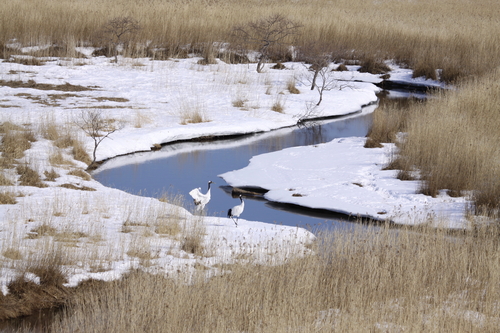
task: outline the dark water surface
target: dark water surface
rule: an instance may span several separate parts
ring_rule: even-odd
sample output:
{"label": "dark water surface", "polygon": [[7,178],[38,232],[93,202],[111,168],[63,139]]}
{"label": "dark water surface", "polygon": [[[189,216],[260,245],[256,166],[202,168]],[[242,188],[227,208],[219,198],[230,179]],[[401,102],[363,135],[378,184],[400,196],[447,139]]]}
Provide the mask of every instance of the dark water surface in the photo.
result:
{"label": "dark water surface", "polygon": [[[240,169],[247,166],[252,156],[281,150],[290,147],[310,145],[327,142],[339,137],[366,136],[372,121],[372,111],[377,107],[373,105],[365,108],[357,114],[308,124],[302,127],[294,127],[258,134],[249,135],[231,139],[206,142],[184,142],[165,146],[159,151],[134,154],[115,158],[107,162],[93,174],[94,178],[105,185],[126,191],[133,194],[156,197],[161,197],[165,192],[171,195],[184,195],[186,200],[185,206],[192,212],[195,208],[188,193],[192,188],[201,187],[204,194],[207,190],[207,184],[209,180],[215,181],[211,189],[211,200],[206,207],[207,215],[225,217],[228,209],[239,203],[238,199],[232,197],[227,183],[217,175],[230,171]],[[241,219],[312,228],[320,227],[349,228],[353,226],[345,216],[325,211],[317,211],[268,202],[262,199],[247,197],[245,201],[245,208]]]}

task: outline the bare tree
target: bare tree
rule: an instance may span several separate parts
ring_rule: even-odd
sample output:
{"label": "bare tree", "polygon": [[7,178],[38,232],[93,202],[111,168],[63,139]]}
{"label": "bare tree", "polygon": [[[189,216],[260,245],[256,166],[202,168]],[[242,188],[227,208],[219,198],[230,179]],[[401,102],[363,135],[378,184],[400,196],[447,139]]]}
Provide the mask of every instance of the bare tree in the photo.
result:
{"label": "bare tree", "polygon": [[105,38],[113,45],[113,49],[115,60],[115,62],[119,62],[117,56],[119,47],[124,45],[130,38],[140,30],[140,26],[137,20],[131,17],[115,17],[107,22],[102,29],[102,32]]}
{"label": "bare tree", "polygon": [[316,80],[319,74],[322,69],[329,66],[332,61],[331,54],[325,49],[321,43],[317,42],[309,42],[309,43],[299,48],[300,57],[302,61],[307,64],[310,64],[309,69],[313,74],[311,82],[311,90],[314,90],[316,87]]}
{"label": "bare tree", "polygon": [[310,71],[300,80],[305,84],[304,81],[312,85],[314,79],[315,81],[314,86],[319,94],[319,100],[316,105],[319,106],[323,99],[323,93],[326,91],[330,91],[334,89],[342,90],[342,89],[351,87],[348,81],[341,81],[335,77],[335,71],[333,71],[330,65],[329,65],[318,70]]}
{"label": "bare tree", "polygon": [[93,109],[83,110],[82,111],[74,122],[76,126],[77,126],[93,139],[94,143],[93,156],[92,162],[89,167],[90,168],[94,166],[96,161],[96,152],[98,147],[102,141],[108,137],[117,130],[110,120],[103,118],[101,110]]}
{"label": "bare tree", "polygon": [[287,42],[291,42],[292,38],[298,34],[302,25],[287,18],[279,14],[275,14],[266,18],[246,23],[247,24],[234,27],[232,33],[234,37],[240,41],[257,45],[260,54],[259,57],[257,67],[257,72],[261,73],[265,62],[269,55],[270,47],[277,45],[281,45]]}

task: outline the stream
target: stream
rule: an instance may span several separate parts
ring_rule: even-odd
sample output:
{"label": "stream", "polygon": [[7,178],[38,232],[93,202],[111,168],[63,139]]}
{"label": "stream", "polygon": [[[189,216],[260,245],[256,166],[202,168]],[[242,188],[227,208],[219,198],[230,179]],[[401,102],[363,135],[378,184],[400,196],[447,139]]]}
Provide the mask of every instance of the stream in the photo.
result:
{"label": "stream", "polygon": [[[302,126],[296,126],[263,133],[239,136],[228,139],[198,142],[194,141],[174,143],[163,146],[161,150],[152,152],[143,152],[114,158],[106,162],[93,173],[93,177],[104,185],[122,190],[134,194],[159,198],[167,194],[167,198],[182,195],[184,206],[193,213],[194,205],[188,193],[194,188],[199,187],[206,193],[209,179],[214,182],[211,188],[211,199],[204,212],[210,216],[226,217],[228,209],[240,202],[231,195],[232,188],[217,175],[247,166],[252,156],[281,150],[285,148],[318,144],[331,141],[336,138],[355,136],[365,137],[372,123],[372,114],[378,105],[365,106],[359,113],[340,117],[307,123]],[[324,210],[317,210],[267,201],[261,197],[245,196],[245,209],[240,218],[245,220],[272,223],[306,228],[314,232],[327,229],[346,229],[355,227],[354,219],[344,215]]]}

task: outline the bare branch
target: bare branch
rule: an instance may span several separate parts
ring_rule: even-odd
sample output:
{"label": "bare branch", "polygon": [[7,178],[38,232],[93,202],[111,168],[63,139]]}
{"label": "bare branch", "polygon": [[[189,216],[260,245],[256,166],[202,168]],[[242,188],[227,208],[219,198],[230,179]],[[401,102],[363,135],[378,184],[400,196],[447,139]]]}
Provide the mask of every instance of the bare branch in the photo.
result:
{"label": "bare branch", "polygon": [[113,126],[111,121],[103,118],[100,110],[91,109],[89,110],[82,110],[77,119],[74,120],[74,124],[82,130],[86,134],[92,138],[94,142],[93,157],[93,161],[89,167],[91,167],[95,164],[96,160],[96,152],[98,147],[103,140],[107,138],[118,129],[114,126]]}
{"label": "bare branch", "polygon": [[258,47],[260,54],[257,70],[260,73],[263,67],[263,62],[268,58],[269,52],[269,48],[274,45],[281,45],[287,42],[290,42],[293,37],[298,34],[302,25],[287,18],[279,14],[275,14],[263,19],[247,23],[247,24],[234,27],[232,33],[233,37],[242,42],[253,44]]}
{"label": "bare branch", "polygon": [[137,20],[131,17],[115,17],[107,22],[101,30],[101,35],[113,45],[114,49],[115,62],[119,61],[117,58],[118,52],[118,46],[123,44],[127,42],[127,39],[130,39],[132,35],[136,34],[140,29],[140,26]]}

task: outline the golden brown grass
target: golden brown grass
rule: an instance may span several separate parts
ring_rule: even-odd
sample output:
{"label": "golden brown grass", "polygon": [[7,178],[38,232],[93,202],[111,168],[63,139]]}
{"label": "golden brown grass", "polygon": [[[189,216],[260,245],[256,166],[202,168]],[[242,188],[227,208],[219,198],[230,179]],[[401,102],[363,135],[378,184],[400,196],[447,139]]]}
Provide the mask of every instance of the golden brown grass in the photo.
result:
{"label": "golden brown grass", "polygon": [[43,188],[48,186],[46,184],[42,182],[41,178],[38,172],[32,169],[26,164],[21,164],[16,167],[16,170],[20,177],[19,178],[19,184],[22,186],[31,186]]}
{"label": "golden brown grass", "polygon": [[[37,0],[9,2],[5,4],[0,15],[0,20],[4,23],[0,29],[0,44],[6,44],[14,37],[25,46],[58,44],[57,48],[53,47],[37,52],[36,56],[53,55],[78,56],[73,47],[77,45],[93,45],[103,47],[98,37],[101,27],[112,18],[127,16],[122,13],[133,13],[133,17],[142,28],[126,46],[125,55],[138,56],[150,56],[160,60],[170,56],[184,56],[189,52],[203,54],[207,58],[212,57],[213,41],[233,42],[229,38],[232,27],[277,13],[301,23],[303,27],[297,42],[298,46],[315,41],[332,51],[335,59],[369,58],[380,59],[395,59],[413,67],[420,63],[427,63],[436,69],[441,68],[446,79],[452,81],[458,77],[485,73],[500,63],[497,56],[500,46],[496,38],[500,31],[500,24],[497,19],[500,3],[490,0],[450,2],[426,0],[410,2],[395,0],[381,1],[367,7],[365,1],[336,0],[334,11],[323,10],[329,6],[328,0],[296,3],[284,0],[263,3],[259,1],[225,1],[213,2],[173,0],[168,2],[157,0],[145,1],[106,1],[91,0],[76,4],[71,1],[48,1]],[[6,55],[17,50],[6,49]]]}
{"label": "golden brown grass", "polygon": [[31,147],[31,142],[37,141],[31,131],[21,130],[22,131],[13,130],[5,133],[2,138],[0,148],[1,153],[2,151],[2,157],[7,158],[14,159],[18,159],[24,157],[24,151]]}
{"label": "golden brown grass", "polygon": [[499,253],[498,230],[480,230],[476,233],[453,237],[439,230],[398,230],[368,228],[326,236],[318,244],[320,253],[301,259],[290,259],[285,265],[234,265],[220,266],[227,273],[205,280],[205,270],[198,270],[199,278],[189,285],[180,281],[136,271],[121,280],[109,283],[87,282],[77,288],[77,294],[71,301],[71,306],[52,323],[51,332],[74,331],[78,328],[83,332],[274,332],[368,332],[372,331],[481,332],[496,332],[500,318],[498,314],[500,273],[498,266]]}
{"label": "golden brown grass", "polygon": [[50,155],[49,158],[49,162],[51,165],[58,166],[72,166],[73,164],[74,163],[70,160],[65,158],[61,152],[61,151],[58,150]]}
{"label": "golden brown grass", "polygon": [[180,117],[180,124],[185,125],[191,123],[197,123],[210,122],[210,119],[206,115],[203,108],[202,104],[200,102],[196,102],[182,101],[179,108],[178,112]]}
{"label": "golden brown grass", "polygon": [[75,169],[68,172],[68,175],[71,175],[79,177],[83,179],[84,180],[89,181],[92,179],[90,175],[86,172],[83,170],[79,169]]}
{"label": "golden brown grass", "polygon": [[378,107],[373,114],[372,124],[367,135],[369,137],[365,145],[365,148],[371,148],[382,147],[381,143],[397,143],[397,134],[406,131],[406,123],[410,114],[413,112],[417,112],[416,108],[423,102],[417,99],[385,99],[381,99]]}
{"label": "golden brown grass", "polygon": [[[67,300],[69,296],[69,291],[63,285],[66,280],[61,268],[64,263],[60,254],[51,252],[52,253],[46,253],[36,258],[28,258],[19,276],[8,284],[9,293],[6,295],[0,294],[0,320],[18,317],[31,314],[34,310],[55,307],[63,305]],[[39,284],[25,278],[26,273],[32,273],[40,278]]]}
{"label": "golden brown grass", "polygon": [[[0,173],[0,186],[9,186],[13,185],[13,182],[9,179],[2,173]],[[1,171],[3,171],[1,167],[0,170]]]}
{"label": "golden brown grass", "polygon": [[54,180],[61,176],[53,169],[49,170],[51,171],[46,170],[45,172],[44,170],[45,180],[46,181],[56,181]]}
{"label": "golden brown grass", "polygon": [[281,99],[277,98],[274,102],[271,107],[271,110],[280,113],[284,113],[284,109],[285,109],[283,101]]}
{"label": "golden brown grass", "polygon": [[17,202],[15,198],[16,196],[14,192],[10,191],[1,191],[0,194],[0,204],[16,204]]}
{"label": "golden brown grass", "polygon": [[462,85],[457,90],[443,93],[437,98],[431,98],[425,107],[420,108],[411,114],[407,128],[408,136],[401,148],[401,155],[421,173],[423,181],[421,191],[426,194],[435,195],[441,190],[448,190],[449,195],[464,195],[468,191],[474,191],[475,209],[478,212],[498,213],[500,206],[500,171],[498,167],[500,158],[498,129],[500,125],[500,116],[498,109],[500,97],[496,92],[500,87],[499,81],[500,71],[494,71],[483,79],[477,79]]}

